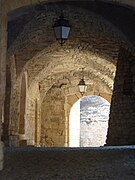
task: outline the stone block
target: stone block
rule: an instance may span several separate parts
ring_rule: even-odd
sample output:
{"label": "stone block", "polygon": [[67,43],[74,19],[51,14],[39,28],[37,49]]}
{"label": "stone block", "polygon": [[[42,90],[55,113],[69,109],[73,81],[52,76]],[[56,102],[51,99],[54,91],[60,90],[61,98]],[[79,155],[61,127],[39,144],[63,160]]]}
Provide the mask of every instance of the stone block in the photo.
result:
{"label": "stone block", "polygon": [[19,135],[10,135],[9,138],[9,146],[12,147],[19,147]]}
{"label": "stone block", "polygon": [[27,147],[27,140],[20,140],[19,143],[19,147]]}
{"label": "stone block", "polygon": [[0,142],[0,170],[4,169],[3,168],[3,164],[4,152],[3,154],[4,149],[3,151],[4,146],[3,142]]}

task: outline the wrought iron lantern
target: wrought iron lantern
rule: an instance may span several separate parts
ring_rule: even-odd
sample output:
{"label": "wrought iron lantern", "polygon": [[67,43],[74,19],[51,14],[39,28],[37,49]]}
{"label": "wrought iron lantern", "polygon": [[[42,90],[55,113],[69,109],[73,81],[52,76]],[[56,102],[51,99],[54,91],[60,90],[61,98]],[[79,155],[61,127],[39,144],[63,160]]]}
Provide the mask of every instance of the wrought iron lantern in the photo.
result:
{"label": "wrought iron lantern", "polygon": [[79,89],[80,92],[82,96],[83,96],[87,89],[87,85],[85,84],[84,75],[84,71],[83,73],[84,68],[82,68],[82,72],[81,73],[82,75],[81,80],[80,80],[78,85]]}
{"label": "wrought iron lantern", "polygon": [[61,14],[58,20],[56,20],[54,26],[53,26],[56,38],[56,39],[61,45],[62,46],[68,38],[69,36],[70,31],[71,27],[69,24],[69,21],[64,18],[63,12],[61,12]]}

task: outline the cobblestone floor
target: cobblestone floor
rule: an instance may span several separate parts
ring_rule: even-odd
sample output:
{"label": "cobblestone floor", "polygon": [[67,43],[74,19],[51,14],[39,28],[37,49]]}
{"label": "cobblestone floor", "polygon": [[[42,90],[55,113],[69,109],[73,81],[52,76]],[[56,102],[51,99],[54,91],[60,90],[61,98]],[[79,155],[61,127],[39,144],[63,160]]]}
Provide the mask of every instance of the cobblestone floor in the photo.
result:
{"label": "cobblestone floor", "polygon": [[19,148],[5,149],[4,165],[4,169],[0,173],[0,180],[135,180],[135,146],[131,148],[124,147],[120,148],[102,147],[104,148],[42,148],[22,148],[24,149]]}

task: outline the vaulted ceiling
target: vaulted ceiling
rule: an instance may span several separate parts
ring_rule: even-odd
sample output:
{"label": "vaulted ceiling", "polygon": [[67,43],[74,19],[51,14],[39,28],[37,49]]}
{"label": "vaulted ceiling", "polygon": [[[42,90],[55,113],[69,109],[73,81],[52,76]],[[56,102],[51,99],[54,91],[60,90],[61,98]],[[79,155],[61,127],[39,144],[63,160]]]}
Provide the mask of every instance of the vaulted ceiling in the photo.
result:
{"label": "vaulted ceiling", "polygon": [[[30,6],[29,5],[38,3],[43,2],[60,2],[64,1],[68,2],[71,0],[11,0],[13,1],[9,0],[5,0],[2,2],[5,2],[7,11],[8,12],[16,9],[19,8],[26,6]],[[119,3],[117,4],[123,4],[121,5],[135,7],[135,2],[132,0],[100,0],[103,2],[115,3],[115,4]],[[82,0],[80,0],[81,3]],[[90,1],[92,1],[90,0],[88,0]],[[92,0],[93,1],[95,0]]]}
{"label": "vaulted ceiling", "polygon": [[[24,0],[20,1],[15,0],[11,2],[7,0],[8,18],[9,19],[8,26],[8,48],[9,56],[14,54],[17,74],[18,75],[23,71],[27,71],[30,84],[35,83],[39,83],[41,88],[47,87],[46,90],[54,84],[65,83],[61,80],[66,76],[65,81],[67,81],[70,85],[78,82],[80,68],[85,67],[86,72],[85,76],[88,81],[95,81],[98,85],[97,80],[101,82],[102,86],[108,88],[108,92],[111,92],[113,88],[113,81],[115,74],[115,67],[119,49],[121,44],[135,44],[135,38],[134,34],[135,24],[135,13],[134,9],[127,6],[127,1],[117,1],[120,3],[112,3],[112,1],[45,1],[41,3],[35,0],[31,1]],[[69,20],[72,26],[72,32],[69,40],[63,48],[58,45],[54,37],[52,25],[59,14],[60,8],[64,9],[66,6],[65,13]],[[96,30],[100,32],[99,34],[96,34]],[[54,14],[53,9],[57,9]],[[104,26],[103,20],[106,25]],[[132,3],[129,0],[128,3]],[[94,13],[94,16],[90,15]],[[134,6],[133,2],[132,6]],[[97,22],[97,24],[93,23]]]}

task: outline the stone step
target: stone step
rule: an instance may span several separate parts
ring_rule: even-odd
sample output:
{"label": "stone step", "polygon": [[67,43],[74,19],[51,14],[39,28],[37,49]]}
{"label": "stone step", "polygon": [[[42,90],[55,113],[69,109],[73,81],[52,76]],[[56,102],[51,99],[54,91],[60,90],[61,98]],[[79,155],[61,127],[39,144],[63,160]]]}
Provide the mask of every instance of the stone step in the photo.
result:
{"label": "stone step", "polygon": [[123,147],[111,147],[89,148],[37,148],[33,147],[25,148],[5,148],[4,165],[4,169],[0,173],[0,180],[86,180],[109,180],[107,179],[114,180],[135,180],[135,146],[131,146],[127,147],[125,146]]}

